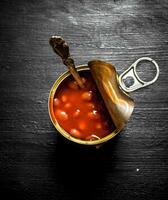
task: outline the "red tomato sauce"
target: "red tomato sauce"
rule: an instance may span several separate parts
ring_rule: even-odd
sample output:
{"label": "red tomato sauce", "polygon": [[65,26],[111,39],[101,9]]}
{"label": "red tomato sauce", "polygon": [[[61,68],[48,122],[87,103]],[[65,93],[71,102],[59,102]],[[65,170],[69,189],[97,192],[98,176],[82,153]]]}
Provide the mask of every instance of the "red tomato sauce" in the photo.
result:
{"label": "red tomato sauce", "polygon": [[77,83],[71,75],[63,81],[59,86],[55,94],[54,99],[54,111],[55,117],[60,126],[73,137],[84,140],[94,140],[102,138],[114,131],[115,127],[108,112],[104,103],[101,97],[94,81],[89,71],[81,71],[80,74],[82,78],[85,85],[84,89],[79,88]]}

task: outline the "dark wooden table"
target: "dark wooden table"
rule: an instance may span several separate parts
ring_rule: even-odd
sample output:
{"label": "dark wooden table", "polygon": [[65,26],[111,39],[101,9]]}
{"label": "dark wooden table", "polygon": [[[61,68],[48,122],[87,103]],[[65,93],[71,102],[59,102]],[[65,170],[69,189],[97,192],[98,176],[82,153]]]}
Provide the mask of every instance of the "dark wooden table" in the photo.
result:
{"label": "dark wooden table", "polygon": [[[104,199],[155,200],[167,199],[168,167],[168,56],[168,0],[149,0],[120,0],[112,1],[108,0],[90,1],[46,0],[32,1],[6,1],[0,0],[0,7],[0,141],[0,199],[15,198],[20,200],[73,199]],[[95,58],[103,59],[114,64],[120,74],[135,60],[143,56],[149,56],[156,60],[160,67],[160,77],[154,85],[132,93],[131,96],[135,99],[136,105],[134,112],[127,126],[119,136],[99,149],[73,144],[60,136],[54,128],[49,118],[47,104],[50,88],[59,75],[67,69],[55,55],[47,42],[52,34],[61,35],[69,43],[72,55],[77,64],[84,64]],[[151,66],[143,65],[139,73],[144,79],[148,79],[155,73]]]}

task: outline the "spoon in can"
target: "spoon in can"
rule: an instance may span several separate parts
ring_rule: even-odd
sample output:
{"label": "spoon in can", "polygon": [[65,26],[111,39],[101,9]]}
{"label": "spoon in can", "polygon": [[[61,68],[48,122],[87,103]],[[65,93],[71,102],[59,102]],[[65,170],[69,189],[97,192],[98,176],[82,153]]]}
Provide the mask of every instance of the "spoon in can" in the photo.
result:
{"label": "spoon in can", "polygon": [[68,68],[70,72],[76,81],[77,83],[80,87],[80,88],[84,88],[84,85],[82,80],[80,76],[75,67],[74,61],[70,55],[69,48],[68,44],[65,41],[62,37],[58,36],[52,36],[49,40],[49,42],[52,47],[54,52],[61,57],[63,62]]}

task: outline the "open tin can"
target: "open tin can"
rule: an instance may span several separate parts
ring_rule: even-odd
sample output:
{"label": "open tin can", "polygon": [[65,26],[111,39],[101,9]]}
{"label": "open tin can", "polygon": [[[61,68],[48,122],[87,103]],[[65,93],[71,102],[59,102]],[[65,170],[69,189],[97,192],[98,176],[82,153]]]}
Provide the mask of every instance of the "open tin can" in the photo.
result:
{"label": "open tin can", "polygon": [[[97,60],[89,62],[88,65],[81,65],[76,67],[77,71],[81,73],[85,71],[90,71],[93,77],[101,95],[102,96],[106,106],[114,123],[116,128],[112,132],[106,136],[102,138],[95,140],[83,140],[72,136],[60,126],[54,112],[54,98],[62,82],[72,75],[67,71],[60,76],[55,82],[51,89],[49,96],[48,103],[48,109],[51,121],[59,133],[69,140],[79,144],[88,145],[98,145],[104,143],[109,140],[113,138],[120,132],[121,132],[124,127],[128,121],[133,111],[134,107],[134,102],[132,98],[128,94],[128,93],[138,89],[149,85],[155,82],[159,75],[159,68],[157,63],[152,59],[147,57],[143,57],[134,62],[127,70],[120,75],[118,75],[114,66],[106,62]],[[151,62],[155,66],[156,70],[156,75],[153,80],[149,81],[150,82],[145,82],[141,80],[136,72],[136,68],[139,62],[146,61]],[[133,81],[131,85],[127,85],[125,80],[130,79],[130,77]],[[103,76],[101,70],[101,69],[103,69]]]}

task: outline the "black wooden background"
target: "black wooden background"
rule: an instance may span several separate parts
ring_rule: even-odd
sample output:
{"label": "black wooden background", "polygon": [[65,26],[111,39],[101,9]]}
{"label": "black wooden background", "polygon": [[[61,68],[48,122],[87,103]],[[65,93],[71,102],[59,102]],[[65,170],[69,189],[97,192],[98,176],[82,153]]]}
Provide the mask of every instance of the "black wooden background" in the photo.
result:
{"label": "black wooden background", "polygon": [[[120,0],[116,1],[104,0],[82,0],[78,1],[72,0],[54,0],[24,1],[0,0],[0,7],[0,195],[0,199],[15,198],[20,200],[73,199],[116,199],[157,200],[166,199],[168,178],[168,58],[168,0]],[[134,112],[125,130],[116,138],[99,149],[91,147],[77,145],[67,141],[58,134],[50,121],[47,106],[48,95],[53,83],[66,68],[54,54],[48,43],[48,39],[52,34],[61,35],[69,43],[72,55],[77,64],[86,64],[89,60],[97,58],[107,60],[115,65],[119,73],[123,72],[132,62],[143,56],[149,56],[156,60],[160,67],[160,77],[155,84],[147,88],[132,93],[132,97],[135,99],[136,105]],[[154,69],[147,70],[150,66],[142,65],[139,74],[146,79],[154,73]]]}

